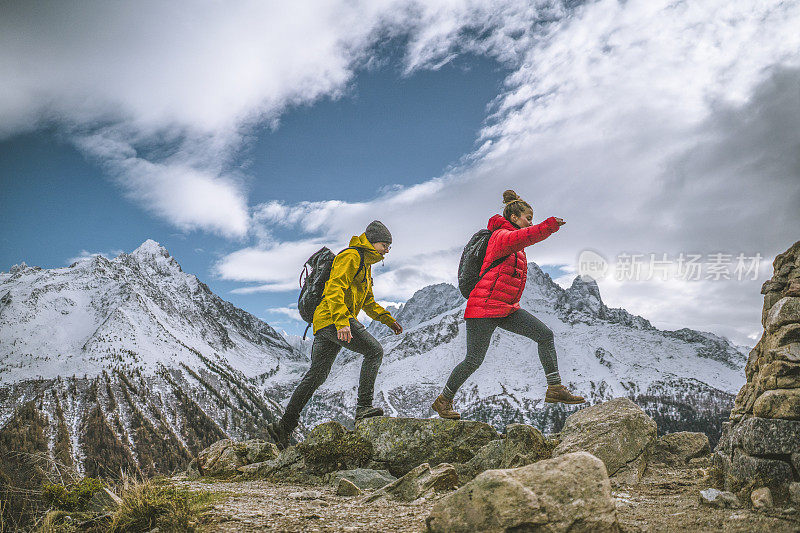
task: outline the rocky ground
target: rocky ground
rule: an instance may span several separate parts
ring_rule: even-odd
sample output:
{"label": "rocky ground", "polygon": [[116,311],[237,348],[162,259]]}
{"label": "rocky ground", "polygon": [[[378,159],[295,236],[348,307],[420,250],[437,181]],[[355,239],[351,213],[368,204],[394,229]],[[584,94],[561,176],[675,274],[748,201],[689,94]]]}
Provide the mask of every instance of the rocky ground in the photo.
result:
{"label": "rocky ground", "polygon": [[619,522],[625,531],[662,532],[684,531],[689,532],[711,531],[740,532],[800,532],[800,511],[791,509],[758,511],[751,508],[741,509],[718,509],[699,504],[698,496],[700,491],[710,486],[703,463],[679,468],[649,468],[640,483],[615,487],[612,493],[615,498]]}
{"label": "rocky ground", "polygon": [[[284,484],[264,481],[220,482],[191,481],[176,477],[175,483],[194,489],[226,494],[226,498],[218,502],[203,521],[203,531],[348,532],[421,532],[426,530],[425,521],[434,504],[441,496],[409,502],[381,499],[365,504],[362,497],[337,496],[334,486]],[[771,533],[800,532],[800,510],[782,509],[759,511],[752,509],[715,509],[699,503],[698,493],[710,485],[706,473],[707,463],[696,461],[692,466],[673,468],[649,467],[641,482],[633,484],[616,484],[613,489],[619,522],[624,531],[634,532],[717,531],[748,532],[767,531]]]}

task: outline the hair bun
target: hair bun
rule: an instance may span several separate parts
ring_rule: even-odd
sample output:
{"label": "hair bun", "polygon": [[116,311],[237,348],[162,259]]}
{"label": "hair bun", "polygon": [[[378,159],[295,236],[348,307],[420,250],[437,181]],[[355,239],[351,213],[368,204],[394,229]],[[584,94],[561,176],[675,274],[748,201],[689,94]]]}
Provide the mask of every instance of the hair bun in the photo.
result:
{"label": "hair bun", "polygon": [[504,191],[503,196],[503,202],[504,204],[508,204],[511,202],[521,199],[518,194],[514,191],[509,189],[509,190]]}

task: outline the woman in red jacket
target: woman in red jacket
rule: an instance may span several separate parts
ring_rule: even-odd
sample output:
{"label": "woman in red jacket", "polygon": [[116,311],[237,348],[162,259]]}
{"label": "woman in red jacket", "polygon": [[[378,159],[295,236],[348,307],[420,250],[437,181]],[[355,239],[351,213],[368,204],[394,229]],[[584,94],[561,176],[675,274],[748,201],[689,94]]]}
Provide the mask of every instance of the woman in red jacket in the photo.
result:
{"label": "woman in red jacket", "polygon": [[556,217],[551,217],[536,226],[532,226],[533,212],[531,206],[510,189],[503,193],[505,208],[503,216],[495,215],[489,220],[488,229],[493,232],[490,238],[481,271],[489,267],[496,259],[505,258],[501,263],[484,274],[470,294],[465,312],[467,343],[467,356],[452,372],[442,392],[431,407],[443,418],[458,419],[461,415],[453,410],[452,401],[457,390],[481,364],[487,351],[492,334],[497,327],[525,336],[537,342],[539,358],[544,368],[548,386],[545,396],[545,403],[556,403],[579,404],[585,401],[583,397],[573,395],[562,385],[558,370],[553,333],[545,324],[519,306],[527,275],[527,262],[524,248],[545,239],[560,228],[566,221]]}

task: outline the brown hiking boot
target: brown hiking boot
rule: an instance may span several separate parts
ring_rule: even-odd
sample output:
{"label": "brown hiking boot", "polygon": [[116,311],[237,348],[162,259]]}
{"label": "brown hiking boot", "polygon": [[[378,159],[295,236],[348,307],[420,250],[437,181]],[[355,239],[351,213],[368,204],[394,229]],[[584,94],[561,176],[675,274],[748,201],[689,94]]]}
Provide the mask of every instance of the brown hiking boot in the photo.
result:
{"label": "brown hiking boot", "polygon": [[460,419],[460,413],[454,411],[453,409],[452,400],[448,400],[443,395],[439,395],[432,405],[431,407],[441,418],[448,419]]}
{"label": "brown hiking boot", "polygon": [[564,385],[561,384],[557,385],[548,385],[545,397],[545,403],[551,403],[580,404],[586,402],[583,397],[571,394]]}

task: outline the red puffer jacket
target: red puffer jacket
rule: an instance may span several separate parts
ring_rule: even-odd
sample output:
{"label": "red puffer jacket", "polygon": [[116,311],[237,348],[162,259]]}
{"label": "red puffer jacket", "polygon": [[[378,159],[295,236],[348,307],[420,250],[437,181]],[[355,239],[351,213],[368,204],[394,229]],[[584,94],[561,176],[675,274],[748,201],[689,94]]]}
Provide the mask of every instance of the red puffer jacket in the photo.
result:
{"label": "red puffer jacket", "polygon": [[481,271],[489,267],[494,260],[509,255],[504,261],[484,275],[470,294],[465,313],[466,318],[504,317],[519,309],[519,301],[525,286],[527,275],[527,261],[524,248],[543,240],[559,229],[559,225],[555,217],[551,217],[539,224],[520,229],[515,228],[507,219],[500,215],[495,215],[489,220],[488,229],[494,232],[490,238]]}

